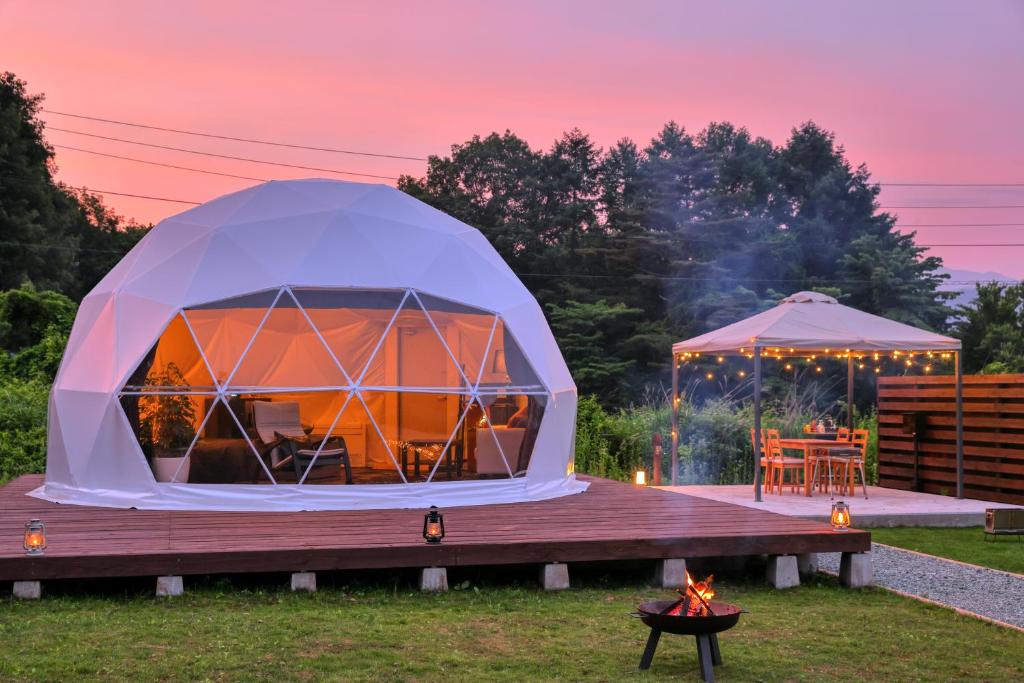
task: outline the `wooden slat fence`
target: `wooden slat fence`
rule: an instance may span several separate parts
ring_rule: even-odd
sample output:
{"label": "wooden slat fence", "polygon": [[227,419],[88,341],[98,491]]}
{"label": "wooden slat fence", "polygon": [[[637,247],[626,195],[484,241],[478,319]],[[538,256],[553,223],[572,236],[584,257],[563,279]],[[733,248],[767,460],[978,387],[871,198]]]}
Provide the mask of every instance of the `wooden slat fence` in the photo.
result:
{"label": "wooden slat fence", "polygon": [[[903,415],[908,412],[925,412],[925,430],[919,441],[919,474],[920,490],[931,493],[956,495],[955,385],[953,376],[879,377],[878,390],[879,425],[878,453],[879,461],[879,485],[886,487],[909,490],[913,488],[914,439],[903,431]],[[964,493],[965,497],[1024,505],[1024,374],[965,376],[963,392],[964,408]]]}

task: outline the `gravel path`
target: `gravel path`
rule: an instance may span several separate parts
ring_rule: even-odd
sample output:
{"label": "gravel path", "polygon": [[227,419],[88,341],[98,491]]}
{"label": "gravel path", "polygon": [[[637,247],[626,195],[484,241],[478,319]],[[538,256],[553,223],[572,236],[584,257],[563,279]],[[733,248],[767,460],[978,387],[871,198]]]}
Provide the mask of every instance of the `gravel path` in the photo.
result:
{"label": "gravel path", "polygon": [[[933,556],[926,556],[885,545],[871,544],[875,585],[930,599],[936,602],[1024,628],[1024,577],[985,568],[966,565]],[[839,573],[840,554],[828,553],[819,555],[819,568],[832,573]]]}

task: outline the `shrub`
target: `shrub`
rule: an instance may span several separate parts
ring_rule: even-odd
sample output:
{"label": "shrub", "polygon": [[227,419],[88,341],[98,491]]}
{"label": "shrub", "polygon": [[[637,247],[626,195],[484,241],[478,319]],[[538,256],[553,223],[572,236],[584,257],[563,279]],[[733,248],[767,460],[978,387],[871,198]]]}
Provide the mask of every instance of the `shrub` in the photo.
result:
{"label": "shrub", "polygon": [[42,473],[45,467],[47,409],[49,385],[43,381],[8,378],[0,385],[0,484],[25,473]]}

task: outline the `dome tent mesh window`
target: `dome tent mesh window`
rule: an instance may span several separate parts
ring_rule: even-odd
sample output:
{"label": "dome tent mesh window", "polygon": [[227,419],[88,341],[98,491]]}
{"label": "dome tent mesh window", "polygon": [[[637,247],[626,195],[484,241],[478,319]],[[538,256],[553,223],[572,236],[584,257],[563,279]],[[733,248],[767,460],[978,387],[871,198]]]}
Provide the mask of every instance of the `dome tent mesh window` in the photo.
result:
{"label": "dome tent mesh window", "polygon": [[414,290],[282,288],[187,308],[177,314],[123,387],[120,403],[157,482],[186,484],[392,484],[512,478],[526,475],[549,395],[499,315]]}

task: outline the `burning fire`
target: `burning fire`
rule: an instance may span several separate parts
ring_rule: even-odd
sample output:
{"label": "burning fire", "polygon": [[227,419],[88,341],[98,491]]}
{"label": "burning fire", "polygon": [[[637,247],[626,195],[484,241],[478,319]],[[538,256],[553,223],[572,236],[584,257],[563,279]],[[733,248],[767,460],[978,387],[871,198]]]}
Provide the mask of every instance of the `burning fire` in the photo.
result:
{"label": "burning fire", "polygon": [[713,575],[708,575],[705,579],[695,582],[687,570],[686,575],[687,586],[685,590],[677,589],[681,597],[666,613],[672,616],[705,616],[713,613],[710,604],[716,593],[712,587]]}

